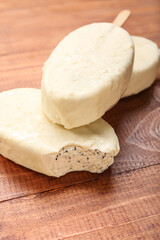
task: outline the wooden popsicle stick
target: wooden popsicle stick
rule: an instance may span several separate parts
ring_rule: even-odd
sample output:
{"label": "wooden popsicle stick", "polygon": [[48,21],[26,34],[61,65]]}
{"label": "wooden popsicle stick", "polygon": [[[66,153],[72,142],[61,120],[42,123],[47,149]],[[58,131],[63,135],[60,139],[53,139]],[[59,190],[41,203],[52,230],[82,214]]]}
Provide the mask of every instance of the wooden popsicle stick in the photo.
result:
{"label": "wooden popsicle stick", "polygon": [[116,17],[113,22],[113,24],[114,24],[120,27],[124,24],[131,14],[131,11],[129,10],[124,10],[120,12]]}

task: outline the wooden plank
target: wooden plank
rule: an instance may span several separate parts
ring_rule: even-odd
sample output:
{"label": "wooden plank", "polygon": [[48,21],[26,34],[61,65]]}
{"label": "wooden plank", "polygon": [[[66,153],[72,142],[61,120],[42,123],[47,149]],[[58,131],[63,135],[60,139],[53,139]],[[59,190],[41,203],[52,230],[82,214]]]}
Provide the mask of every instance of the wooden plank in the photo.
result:
{"label": "wooden plank", "polygon": [[147,33],[152,40],[152,31],[153,32],[157,31],[156,37],[153,38],[153,40],[159,43],[159,29],[158,27],[160,23],[159,10],[159,4],[157,0],[138,1],[138,9],[137,6],[137,1],[126,0],[121,2],[121,5],[117,0],[101,1],[72,1],[61,1],[61,5],[56,1],[51,1],[43,2],[39,0],[34,3],[30,0],[20,4],[15,1],[6,1],[1,4],[2,11],[0,13],[0,23],[2,26],[0,32],[1,46],[1,54],[9,54],[19,52],[38,50],[46,48],[52,49],[65,35],[74,29],[83,25],[91,22],[108,21],[112,21],[113,19],[120,10],[125,9],[129,7],[134,14],[126,24],[125,27],[131,34],[145,35],[142,33]]}
{"label": "wooden plank", "polygon": [[109,240],[113,239],[124,240],[135,240],[139,239],[148,240],[154,240],[159,239],[160,235],[160,223],[159,225],[160,218],[160,214],[156,214],[158,215],[153,215],[148,217],[142,218],[138,220],[127,223],[121,224],[118,226],[111,225],[110,227],[105,227],[95,230],[91,230],[86,233],[79,234],[74,236],[61,238],[61,239],[66,240],[93,240],[97,239],[104,240],[102,239]]}
{"label": "wooden plank", "polygon": [[14,240],[23,239],[64,239],[68,237],[72,239],[93,239],[94,232],[98,237],[95,239],[139,239],[138,236],[142,239],[159,239],[160,235],[160,229],[158,228],[160,221],[160,179],[159,177],[160,165],[158,165],[122,174],[112,176],[108,175],[101,179],[73,186],[59,190],[35,195],[28,197],[20,198],[0,203],[1,235],[2,239],[10,239]]}
{"label": "wooden plank", "polygon": [[[12,72],[16,70],[23,70],[25,73],[26,69],[31,69],[37,67],[37,68],[41,75],[42,73],[42,67],[44,63],[47,59],[50,53],[50,50],[46,50],[42,49],[43,50],[25,52],[6,55],[0,57],[0,70],[1,74],[5,74],[6,73],[11,74],[7,72],[11,71]],[[23,80],[24,81],[25,79],[25,75]],[[40,81],[42,79],[39,79],[39,83]],[[16,77],[16,74],[15,75]]]}
{"label": "wooden plank", "polygon": [[36,88],[40,88],[42,73],[42,71],[39,66],[38,68],[33,66],[34,67],[27,68],[15,69],[12,71],[6,71],[2,73],[0,73],[0,90],[3,91],[15,88],[31,87]]}
{"label": "wooden plank", "polygon": [[110,168],[110,169],[99,175],[85,172],[71,173],[59,179],[45,176],[26,169],[15,164],[9,161],[4,158],[0,157],[0,201],[36,193],[75,184],[79,182],[84,182],[93,179],[103,177],[107,174],[115,174],[133,170],[160,163],[160,153],[159,149],[160,143],[158,138],[159,136],[159,121],[160,107],[159,109],[160,97],[159,92],[160,84],[157,80],[153,87],[134,97],[121,100],[113,109],[106,113],[104,117],[114,128],[120,140],[121,151],[115,160],[115,163]]}

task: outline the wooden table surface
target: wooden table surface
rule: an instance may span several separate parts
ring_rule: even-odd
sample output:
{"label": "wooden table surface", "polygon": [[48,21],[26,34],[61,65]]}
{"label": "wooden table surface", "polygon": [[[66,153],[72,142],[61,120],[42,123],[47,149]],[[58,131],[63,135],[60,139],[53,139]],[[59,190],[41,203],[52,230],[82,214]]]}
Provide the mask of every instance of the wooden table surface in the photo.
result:
{"label": "wooden table surface", "polygon": [[[106,113],[104,117],[115,129],[120,141],[121,150],[112,166],[102,174],[93,174],[86,172],[76,172],[68,174],[58,179],[45,176],[19,166],[0,156],[0,239],[10,240],[33,239],[50,240],[56,239],[109,240],[133,239],[160,240],[160,234],[160,81],[157,81],[151,88],[135,96],[121,100],[113,109]],[[93,22],[112,21],[119,11],[127,8],[132,11],[132,15],[124,27],[131,34],[147,37],[160,45],[160,0],[126,0],[122,1],[114,0],[24,0],[0,0],[0,91],[18,87],[40,87],[42,73],[41,69],[44,62],[59,41],[68,33],[78,27]]]}

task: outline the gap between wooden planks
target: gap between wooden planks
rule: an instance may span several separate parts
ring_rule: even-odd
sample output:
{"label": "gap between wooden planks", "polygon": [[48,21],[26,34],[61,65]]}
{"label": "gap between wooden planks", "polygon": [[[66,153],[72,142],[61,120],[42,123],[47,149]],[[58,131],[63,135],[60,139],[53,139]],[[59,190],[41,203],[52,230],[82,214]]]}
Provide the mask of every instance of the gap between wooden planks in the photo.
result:
{"label": "gap between wooden planks", "polygon": [[68,238],[73,239],[96,239],[93,237],[97,235],[97,239],[104,239],[102,236],[106,237],[105,239],[133,239],[139,236],[144,239],[159,239],[160,235],[160,230],[159,225],[160,221],[160,203],[159,199],[160,195],[159,173],[160,169],[159,165],[137,170],[132,172],[109,176],[89,182],[83,183],[56,191],[39,194],[35,196],[20,198],[1,203],[0,206],[0,219],[4,219],[1,222],[1,235],[2,239],[12,239],[16,240],[21,239],[64,239]]}

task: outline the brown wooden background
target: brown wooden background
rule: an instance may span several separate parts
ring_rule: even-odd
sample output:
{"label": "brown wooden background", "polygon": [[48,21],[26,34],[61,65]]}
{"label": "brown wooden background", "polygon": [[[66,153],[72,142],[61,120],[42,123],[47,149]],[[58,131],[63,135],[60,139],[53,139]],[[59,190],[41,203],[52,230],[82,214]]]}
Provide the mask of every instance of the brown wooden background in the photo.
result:
{"label": "brown wooden background", "polygon": [[[114,108],[107,113],[104,117],[115,129],[120,140],[121,150],[120,154],[116,157],[115,162],[109,169],[102,174],[93,174],[86,172],[71,173],[58,179],[45,176],[23,168],[0,156],[0,239],[11,240],[27,239],[32,240],[37,239],[46,240],[55,239],[110,240],[133,239],[160,240],[160,234],[160,82],[156,81],[152,87],[136,96],[130,97],[120,101]],[[133,14],[124,27],[132,34],[148,37],[160,45],[160,4],[159,0],[80,0],[0,0],[0,91],[18,87],[40,87],[42,65],[58,42],[70,31],[85,24],[102,21],[111,21],[120,10],[129,8]]]}

